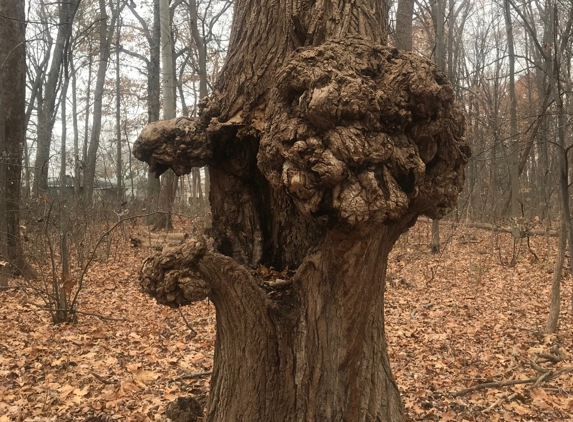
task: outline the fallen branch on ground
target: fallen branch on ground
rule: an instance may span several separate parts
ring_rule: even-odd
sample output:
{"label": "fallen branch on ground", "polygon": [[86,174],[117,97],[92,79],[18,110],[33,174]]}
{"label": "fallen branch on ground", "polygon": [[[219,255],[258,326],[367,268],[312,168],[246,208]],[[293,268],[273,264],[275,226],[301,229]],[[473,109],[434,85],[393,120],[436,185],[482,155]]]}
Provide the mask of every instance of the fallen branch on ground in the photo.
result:
{"label": "fallen branch on ground", "polygon": [[212,371],[208,371],[204,372],[194,373],[186,375],[173,379],[172,382],[184,380],[194,379],[199,378],[205,376],[211,375],[212,373]]}
{"label": "fallen branch on ground", "polygon": [[551,371],[543,373],[535,377],[524,379],[493,382],[478,384],[469,388],[453,393],[454,398],[472,392],[485,389],[494,388],[523,384],[532,384],[537,385],[541,383],[550,381],[568,373],[573,372],[573,367],[567,367],[557,371]]}

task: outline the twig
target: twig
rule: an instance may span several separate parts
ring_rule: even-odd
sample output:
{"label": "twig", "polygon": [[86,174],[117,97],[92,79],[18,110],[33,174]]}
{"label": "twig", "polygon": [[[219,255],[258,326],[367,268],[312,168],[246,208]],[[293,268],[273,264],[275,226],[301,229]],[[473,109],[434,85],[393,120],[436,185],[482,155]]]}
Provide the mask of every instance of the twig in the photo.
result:
{"label": "twig", "polygon": [[560,356],[556,356],[551,354],[540,353],[536,355],[540,358],[553,363],[554,364],[555,364],[563,360],[564,359]]}
{"label": "twig", "polygon": [[486,409],[482,412],[487,413],[491,411],[505,400],[509,402],[518,394],[514,393],[508,396],[508,393],[504,393],[501,397],[497,398],[499,399],[491,405]]}
{"label": "twig", "polygon": [[104,384],[108,385],[112,385],[116,383],[112,381],[110,381],[93,372],[90,372],[91,376],[92,375],[98,380]]}
{"label": "twig", "polygon": [[211,375],[212,373],[212,371],[205,371],[207,372],[202,372],[189,374],[187,375],[181,376],[172,380],[172,382],[183,380],[186,380],[199,378],[205,376]]}
{"label": "twig", "polygon": [[521,380],[514,380],[494,382],[479,384],[469,388],[453,393],[454,397],[460,396],[468,393],[484,389],[493,388],[498,388],[502,387],[507,386],[522,384],[533,383],[538,380],[539,377],[530,378]]}
{"label": "twig", "polygon": [[186,325],[192,333],[196,336],[197,334],[198,333],[194,330],[185,317],[182,311],[181,306],[180,306],[177,308],[180,314]]}
{"label": "twig", "polygon": [[539,373],[541,374],[545,374],[551,372],[549,369],[543,368],[533,361],[530,361],[529,363],[531,367]]}

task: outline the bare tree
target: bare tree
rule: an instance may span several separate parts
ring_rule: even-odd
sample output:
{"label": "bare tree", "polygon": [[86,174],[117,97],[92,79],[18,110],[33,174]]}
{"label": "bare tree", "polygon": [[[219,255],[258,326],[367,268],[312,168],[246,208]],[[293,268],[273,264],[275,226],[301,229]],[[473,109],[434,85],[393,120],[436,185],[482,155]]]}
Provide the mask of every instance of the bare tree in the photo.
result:
{"label": "bare tree", "polygon": [[93,123],[89,146],[86,159],[85,166],[84,189],[83,193],[88,204],[92,204],[94,183],[96,174],[96,167],[97,155],[99,147],[102,122],[102,111],[105,79],[109,60],[111,53],[111,45],[115,31],[115,27],[121,11],[125,5],[125,1],[123,1],[114,8],[114,2],[110,0],[111,18],[108,15],[105,0],[99,0],[100,23],[99,28],[99,62],[94,93],[94,100]]}
{"label": "bare tree", "polygon": [[[543,59],[546,65],[548,84],[556,110],[558,165],[560,203],[562,216],[562,226],[567,242],[560,241],[556,265],[562,262],[561,255],[565,256],[565,247],[568,242],[570,251],[573,249],[573,225],[571,221],[569,186],[569,171],[568,154],[571,148],[567,143],[566,129],[567,97],[573,90],[569,77],[570,72],[566,64],[571,59],[565,59],[573,33],[573,5],[568,5],[563,16],[566,16],[562,26],[558,24],[559,15],[559,2],[547,1],[546,6],[546,31],[550,34],[545,39],[552,41],[553,48],[540,44],[534,26],[527,18],[524,12],[515,5],[512,0],[507,0],[509,4],[519,15],[539,54]],[[556,330],[558,324],[560,289],[560,272],[556,272],[553,279],[549,318],[546,327],[546,331]],[[573,257],[570,252],[569,265],[573,272]],[[572,298],[572,311],[573,309],[573,296]],[[561,32],[557,32],[561,26]]]}
{"label": "bare tree", "polygon": [[50,150],[53,127],[55,122],[57,91],[60,82],[62,66],[65,55],[68,54],[72,32],[72,23],[81,0],[70,0],[70,1],[58,3],[58,14],[59,18],[57,36],[53,52],[51,56],[51,64],[43,92],[42,112],[39,116],[37,140],[37,149],[34,170],[34,179],[33,190],[36,195],[47,191],[48,185],[48,174],[50,155]]}
{"label": "bare tree", "polygon": [[[518,220],[521,216],[520,202],[519,198],[520,192],[519,174],[518,170],[519,154],[519,141],[517,123],[517,99],[515,87],[515,57],[514,46],[513,27],[510,4],[509,0],[504,0],[504,12],[507,38],[509,70],[509,89],[510,111],[510,135],[509,161],[511,194],[511,219],[512,233],[514,240],[514,245],[521,236]],[[512,265],[516,265],[517,254],[514,252],[512,260]]]}

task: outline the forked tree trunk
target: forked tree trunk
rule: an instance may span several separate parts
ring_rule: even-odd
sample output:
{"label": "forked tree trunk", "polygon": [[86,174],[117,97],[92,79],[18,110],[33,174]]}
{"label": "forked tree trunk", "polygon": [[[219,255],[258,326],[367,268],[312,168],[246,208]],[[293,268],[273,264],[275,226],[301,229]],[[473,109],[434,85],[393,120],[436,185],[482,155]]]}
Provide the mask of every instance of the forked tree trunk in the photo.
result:
{"label": "forked tree trunk", "polygon": [[65,55],[67,55],[69,50],[69,43],[72,32],[72,23],[80,2],[79,0],[74,0],[60,3],[58,7],[59,23],[57,26],[58,31],[55,45],[51,59],[51,63],[44,90],[44,101],[38,106],[42,108],[42,113],[39,114],[37,134],[37,149],[34,170],[34,176],[33,189],[36,196],[47,192],[48,188],[48,170],[50,166],[50,148],[53,129],[55,121],[57,92],[61,81],[61,70]]}
{"label": "forked tree trunk", "polygon": [[[213,223],[210,233],[214,242],[194,238],[175,250],[169,248],[145,261],[140,276],[143,289],[164,304],[178,307],[209,296],[217,307],[217,338],[207,422],[246,421],[404,421],[403,409],[389,365],[384,334],[384,279],[388,255],[398,236],[414,223],[419,213],[438,219],[452,207],[463,184],[465,164],[470,153],[463,138],[463,116],[453,104],[453,90],[442,72],[430,61],[383,46],[386,17],[385,3],[374,0],[330,0],[319,2],[271,2],[260,0],[237,0],[227,61],[216,85],[214,93],[203,105],[199,119],[180,118],[148,125],[134,145],[134,154],[159,173],[171,168],[178,174],[188,174],[193,167],[209,164]],[[283,273],[267,272],[272,267]]]}

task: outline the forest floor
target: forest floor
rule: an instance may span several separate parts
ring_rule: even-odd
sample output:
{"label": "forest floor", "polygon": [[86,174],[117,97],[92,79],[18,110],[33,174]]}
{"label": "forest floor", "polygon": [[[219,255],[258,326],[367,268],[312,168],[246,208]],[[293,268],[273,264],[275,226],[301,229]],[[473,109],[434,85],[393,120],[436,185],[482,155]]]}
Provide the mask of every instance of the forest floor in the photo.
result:
{"label": "forest floor", "polygon": [[[513,246],[510,235],[445,223],[441,225],[442,253],[430,254],[430,223],[422,221],[400,239],[390,258],[386,299],[386,317],[389,351],[395,377],[402,393],[408,420],[473,421],[573,421],[573,331],[573,320],[570,309],[571,275],[565,271],[559,333],[545,336],[543,329],[547,318],[557,239],[536,235],[521,242],[516,266],[510,267]],[[215,309],[208,301],[184,308],[182,312],[192,329],[188,327],[179,311],[160,306],[139,291],[137,275],[141,260],[153,250],[147,247],[131,247],[126,235],[109,249],[107,258],[93,263],[80,296],[78,323],[53,326],[48,313],[38,308],[39,299],[30,292],[14,289],[0,293],[0,421],[84,421],[89,416],[106,414],[111,420],[134,421],[167,421],[165,410],[168,403],[190,393],[201,396],[208,390],[209,376],[203,373],[211,371],[215,338]],[[528,379],[527,383],[455,394],[481,383]]]}

